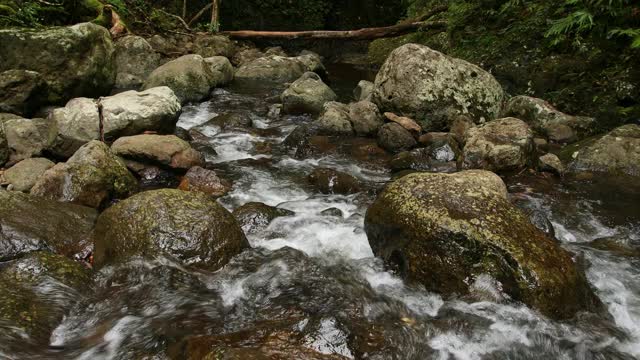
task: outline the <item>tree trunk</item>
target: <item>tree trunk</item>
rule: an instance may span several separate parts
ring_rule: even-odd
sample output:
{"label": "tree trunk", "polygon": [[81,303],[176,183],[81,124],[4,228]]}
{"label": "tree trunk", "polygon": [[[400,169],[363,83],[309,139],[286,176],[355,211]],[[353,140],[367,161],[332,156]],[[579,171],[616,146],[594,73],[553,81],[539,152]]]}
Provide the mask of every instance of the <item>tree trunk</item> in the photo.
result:
{"label": "tree trunk", "polygon": [[182,14],[182,18],[185,19],[186,19],[187,5],[187,0],[183,0]]}
{"label": "tree trunk", "polygon": [[213,32],[218,32],[219,30],[219,1],[221,0],[212,0],[212,10],[211,17],[210,30]]}

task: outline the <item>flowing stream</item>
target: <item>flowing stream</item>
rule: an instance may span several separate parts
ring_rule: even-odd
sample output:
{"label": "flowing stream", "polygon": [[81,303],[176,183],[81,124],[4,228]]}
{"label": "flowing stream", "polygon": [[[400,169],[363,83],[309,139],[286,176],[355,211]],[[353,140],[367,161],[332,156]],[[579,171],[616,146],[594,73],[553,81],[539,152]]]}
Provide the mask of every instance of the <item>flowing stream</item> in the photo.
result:
{"label": "flowing stream", "polygon": [[[304,116],[270,117],[269,97],[279,94],[281,89],[228,89],[216,89],[210,101],[185,107],[178,126],[184,129],[194,128],[227,111],[243,112],[252,118],[252,129],[225,130],[212,126],[198,128],[205,137],[197,142],[219,174],[233,181],[233,190],[219,201],[230,210],[253,200],[295,211],[295,216],[277,218],[267,229],[248,236],[252,247],[216,273],[190,271],[166,259],[132,262],[102,269],[89,296],[85,294],[53,332],[48,350],[29,347],[27,338],[20,346],[0,347],[0,357],[11,359],[166,359],[185,350],[185,337],[199,337],[227,349],[237,349],[237,357],[254,358],[240,349],[267,347],[284,358],[304,358],[307,352],[328,358],[419,359],[640,359],[640,257],[591,246],[590,241],[607,237],[637,248],[640,243],[640,196],[594,183],[561,183],[557,179],[526,175],[505,179],[517,205],[545,215],[551,222],[557,238],[571,251],[587,261],[587,277],[608,309],[608,314],[584,314],[565,322],[551,321],[525,306],[509,303],[490,277],[479,278],[473,286],[478,296],[450,299],[408,284],[390,272],[373,255],[364,230],[364,214],[377,193],[392,176],[381,160],[359,154],[359,142],[331,144],[335,149],[299,160],[279,144],[295,126],[313,120]],[[318,194],[307,182],[306,177],[316,167],[327,167],[350,173],[366,184],[364,192],[348,196]],[[343,216],[324,216],[319,213],[328,208],[340,209]],[[81,295],[53,289],[53,296],[74,297]]]}

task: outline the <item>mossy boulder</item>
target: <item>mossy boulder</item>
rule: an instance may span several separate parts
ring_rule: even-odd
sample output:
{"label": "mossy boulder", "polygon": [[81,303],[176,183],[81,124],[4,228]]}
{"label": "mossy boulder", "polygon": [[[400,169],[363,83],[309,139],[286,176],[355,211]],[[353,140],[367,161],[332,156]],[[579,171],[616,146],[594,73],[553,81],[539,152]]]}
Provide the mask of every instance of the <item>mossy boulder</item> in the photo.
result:
{"label": "mossy boulder", "polygon": [[230,61],[227,57],[221,56],[213,56],[204,58],[205,63],[209,66],[212,76],[210,84],[211,87],[218,87],[223,86],[229,84],[233,80],[234,76],[234,69]]}
{"label": "mossy boulder", "polygon": [[286,57],[274,55],[259,58],[244,63],[236,70],[235,77],[235,83],[254,84],[262,84],[267,85],[273,83],[284,83],[294,81],[300,77],[307,71],[311,71],[298,59],[294,57]]}
{"label": "mossy boulder", "polygon": [[501,284],[502,290],[514,300],[523,302],[554,318],[568,318],[580,311],[600,309],[600,303],[592,291],[582,271],[566,250],[531,224],[527,216],[508,201],[506,186],[498,176],[490,172],[474,170],[452,174],[418,173],[405,176],[387,186],[366,212],[365,229],[374,253],[410,280],[424,285],[427,289],[446,295],[469,293],[469,287],[480,274],[488,274]]}
{"label": "mossy boulder", "polygon": [[48,170],[44,174],[35,184],[31,190],[30,194],[53,200],[74,203],[91,207],[99,208],[111,199],[123,199],[133,194],[137,189],[137,181],[119,158],[110,151],[109,147],[100,141],[94,140],[81,147],[66,163],[60,163]]}
{"label": "mossy boulder", "polygon": [[0,191],[0,261],[6,261],[36,250],[48,249],[57,253],[68,256],[86,252],[91,245],[91,235],[97,215],[96,210],[86,207],[69,204],[65,204],[18,192]]}
{"label": "mossy boulder", "polygon": [[572,172],[584,172],[603,173],[611,175],[617,175],[624,174],[636,177],[640,177],[640,125],[634,124],[627,124],[613,130],[604,136],[594,141],[587,141],[586,144],[578,144],[579,150],[572,154],[574,159],[571,163],[569,167]]}
{"label": "mossy boulder", "polygon": [[408,44],[395,49],[382,66],[376,77],[373,99],[382,112],[391,112],[414,119],[427,131],[436,131],[446,129],[457,115],[468,114],[478,123],[498,118],[504,97],[504,91],[492,75],[477,66],[460,59],[450,57],[439,52],[418,44]]}
{"label": "mossy boulder", "polygon": [[[14,341],[19,333],[25,333],[35,343],[48,344],[51,333],[66,313],[80,298],[77,294],[82,294],[92,287],[90,271],[84,266],[65,257],[47,252],[35,252],[23,258],[9,263],[0,270],[0,290],[3,294],[0,298],[0,329],[3,329],[0,341]],[[49,296],[47,289],[55,289],[57,296]]]}
{"label": "mossy boulder", "polygon": [[172,169],[187,170],[195,166],[202,165],[204,161],[201,153],[191,147],[189,143],[181,139],[174,135],[149,135],[145,134],[120,138],[113,143],[111,149],[115,154],[129,160],[131,160],[158,165]]}
{"label": "mossy boulder", "polygon": [[47,28],[43,30],[25,29],[8,29],[0,30],[0,71],[15,69],[35,71],[41,74],[48,86],[48,101],[52,103],[63,103],[69,99],[81,96],[97,97],[108,94],[111,90],[115,82],[116,70],[114,59],[114,47],[108,30],[103,27],[89,23],[83,23],[67,27]]}
{"label": "mossy boulder", "polygon": [[94,261],[97,267],[116,263],[136,256],[149,257],[164,255],[171,257],[187,265],[191,265],[213,271],[223,266],[233,257],[249,246],[245,236],[235,218],[212,198],[207,194],[170,189],[163,189],[140,193],[105,210],[98,219],[94,235],[95,246]]}
{"label": "mossy boulder", "polygon": [[0,112],[8,112],[24,116],[31,116],[43,106],[47,101],[48,91],[48,87],[41,74],[35,71],[23,70],[14,70],[5,71],[0,73]]}
{"label": "mossy boulder", "polygon": [[130,89],[138,89],[144,82],[154,69],[155,70],[160,64],[160,55],[156,53],[149,43],[144,38],[133,35],[128,35],[117,40],[115,44],[115,61],[117,73],[115,85],[117,88]]}
{"label": "mossy boulder", "polygon": [[335,101],[337,96],[330,87],[323,82],[319,75],[311,72],[307,72],[294,82],[282,93],[281,97],[284,112],[290,114],[300,114],[304,113],[313,114],[317,114],[321,112],[325,103],[331,101]]}
{"label": "mossy boulder", "polygon": [[230,58],[234,55],[236,51],[234,43],[227,37],[223,36],[206,34],[207,35],[198,34],[193,43],[194,48],[193,52],[205,58],[216,57],[223,57]]}
{"label": "mossy boulder", "polygon": [[253,234],[265,229],[272,221],[279,217],[291,216],[296,214],[292,211],[271,206],[258,202],[251,202],[241,206],[234,210],[232,214],[236,218],[242,229],[247,234]]}

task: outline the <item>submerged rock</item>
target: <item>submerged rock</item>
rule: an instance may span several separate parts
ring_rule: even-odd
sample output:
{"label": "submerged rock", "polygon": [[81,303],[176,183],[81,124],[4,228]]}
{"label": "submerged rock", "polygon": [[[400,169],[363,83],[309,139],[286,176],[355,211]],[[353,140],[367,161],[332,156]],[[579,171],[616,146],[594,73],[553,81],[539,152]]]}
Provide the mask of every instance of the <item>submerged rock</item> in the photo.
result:
{"label": "submerged rock", "polygon": [[356,193],[362,190],[358,179],[349,174],[331,169],[325,168],[316,168],[308,177],[309,182],[320,192],[326,194],[344,194],[344,195]]}
{"label": "submerged rock", "polygon": [[237,220],[245,234],[253,234],[265,229],[275,219],[279,217],[292,216],[296,214],[292,211],[270,206],[263,203],[255,202],[250,202],[239,207],[233,211],[233,215]]}
{"label": "submerged rock", "polygon": [[174,135],[135,135],[137,136],[121,137],[112,144],[111,149],[116,155],[132,160],[159,165],[175,169],[187,170],[194,166],[202,165],[204,161],[201,154],[190,146],[190,144]]}
{"label": "submerged rock", "polygon": [[[180,114],[181,110],[180,102],[169,87],[157,87],[140,92],[134,91],[127,91],[111,96],[102,98],[101,103],[103,108],[102,112],[104,120],[104,135],[106,139],[111,140],[123,136],[138,134],[147,131],[172,132]],[[100,139],[99,124],[99,115],[96,100],[87,98],[77,98],[68,102],[64,108],[55,109],[51,115],[58,127],[58,137],[53,151],[60,156],[69,157],[82,145],[92,140]]]}
{"label": "submerged rock", "polygon": [[94,260],[97,267],[116,263],[135,256],[152,257],[166,255],[178,260],[186,265],[192,265],[212,271],[219,269],[233,257],[249,246],[240,226],[232,215],[212,198],[202,193],[168,189],[161,189],[140,193],[109,208],[102,213],[97,222],[94,235],[95,247]]}
{"label": "submerged rock", "polygon": [[317,114],[321,112],[325,103],[336,100],[337,96],[322,80],[317,74],[311,72],[307,72],[289,86],[283,93],[281,97],[284,112],[291,114],[301,114],[306,113],[313,114]]}
{"label": "submerged rock", "polygon": [[96,97],[108,94],[111,90],[115,82],[116,72],[114,58],[114,49],[109,31],[103,27],[90,23],[82,23],[67,27],[47,28],[43,30],[23,29],[6,29],[0,30],[0,72],[12,69],[17,69],[35,71],[41,74],[48,86],[48,101],[52,103],[63,103],[69,99],[81,96]]}
{"label": "submerged rock", "polygon": [[231,185],[226,181],[218,177],[215,171],[202,168],[203,167],[195,166],[188,170],[179,185],[179,190],[201,192],[216,197],[222,197],[231,190]]}
{"label": "submerged rock", "polygon": [[52,147],[55,141],[57,129],[55,122],[48,119],[25,119],[18,117],[5,120],[0,119],[0,127],[4,127],[4,131],[9,152],[9,156],[8,163],[13,164],[25,159],[33,157],[41,156],[44,152]]}
{"label": "submerged rock", "polygon": [[94,209],[77,205],[65,204],[18,192],[0,191],[0,262],[15,258],[32,251],[47,249],[69,257],[79,253],[85,253],[91,246],[91,234],[97,214]]}
{"label": "submerged rock", "polygon": [[507,188],[499,177],[487,171],[466,171],[454,174],[421,173],[408,175],[392,183],[379,195],[366,214],[365,229],[374,253],[409,279],[424,285],[427,289],[447,295],[469,293],[469,286],[475,278],[483,274],[489,275],[501,284],[502,290],[514,300],[523,302],[554,318],[568,318],[583,310],[598,310],[601,304],[592,291],[581,269],[572,259],[572,255],[534,226],[524,214],[507,200]]}
{"label": "submerged rock", "polygon": [[527,124],[521,120],[514,118],[506,118],[491,121],[485,124],[470,129],[467,133],[467,140],[463,150],[464,156],[464,162],[463,166],[467,169],[484,169],[498,172],[518,170],[535,163],[535,147],[533,141],[533,133]]}
{"label": "submerged rock", "polygon": [[2,176],[5,182],[12,191],[30,192],[30,190],[42,175],[49,169],[56,164],[45,158],[29,158],[21,161],[4,172]]}
{"label": "submerged rock", "polygon": [[527,96],[517,96],[510,99],[506,105],[504,113],[507,117],[511,116],[516,117],[525,121],[537,132],[548,137],[550,141],[558,143],[569,143],[584,137],[593,131],[595,119],[587,117],[575,116],[570,115],[560,112],[547,102],[541,99]]}
{"label": "submerged rock", "polygon": [[606,173],[611,175],[624,174],[637,177],[640,176],[640,125],[632,124],[627,124],[613,130],[591,144],[581,147],[577,152],[573,154],[574,160],[570,165],[570,170],[574,172],[595,172]]}
{"label": "submerged rock", "polygon": [[35,71],[23,70],[9,70],[0,73],[0,112],[7,112],[17,114],[23,116],[30,116],[47,103],[47,95],[48,87],[41,74]]}
{"label": "submerged rock", "polygon": [[373,102],[377,104],[381,111],[392,112],[415,119],[426,131],[435,131],[446,129],[457,115],[468,114],[477,122],[484,122],[498,117],[501,109],[504,93],[500,85],[492,75],[478,67],[463,60],[450,57],[424,46],[415,44],[407,44],[394,50],[387,59],[376,76]]}
{"label": "submerged rock", "polygon": [[378,144],[386,150],[392,153],[409,150],[417,145],[417,142],[410,132],[397,123],[386,123],[378,130]]}
{"label": "submerged rock", "polygon": [[115,86],[118,88],[130,89],[128,88],[139,88],[151,73],[155,69],[160,65],[160,56],[145,39],[139,36],[131,35],[127,35],[117,40],[115,44],[115,62],[117,72]]}

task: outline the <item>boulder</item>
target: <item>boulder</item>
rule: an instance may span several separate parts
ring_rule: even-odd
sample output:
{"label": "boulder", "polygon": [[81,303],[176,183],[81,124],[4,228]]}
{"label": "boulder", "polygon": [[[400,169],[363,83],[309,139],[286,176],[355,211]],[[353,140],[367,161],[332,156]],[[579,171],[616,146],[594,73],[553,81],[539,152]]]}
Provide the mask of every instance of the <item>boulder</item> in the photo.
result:
{"label": "boulder", "polygon": [[90,23],[82,23],[67,27],[59,27],[39,29],[8,29],[0,30],[0,72],[12,69],[28,70],[40,73],[48,85],[48,100],[52,103],[63,103],[69,99],[81,96],[97,97],[108,94],[111,90],[115,82],[116,70],[114,59],[114,48],[109,31],[103,27]]}
{"label": "boulder", "polygon": [[353,92],[354,98],[357,101],[371,101],[373,92],[375,87],[374,83],[365,80],[361,80],[356,87]]}
{"label": "boulder", "polygon": [[211,57],[204,58],[205,63],[208,65],[211,72],[211,78],[210,87],[218,87],[223,86],[229,84],[233,80],[234,74],[234,70],[232,65],[228,58],[221,56],[215,56]]}
{"label": "boulder", "polygon": [[249,48],[237,52],[232,58],[231,61],[233,65],[238,67],[244,64],[265,56],[265,54],[256,48]]}
{"label": "boulder", "polygon": [[369,101],[364,100],[349,104],[349,116],[353,129],[358,136],[375,136],[384,123],[381,115],[376,105]]}
{"label": "boulder", "polygon": [[266,85],[270,83],[284,83],[294,81],[303,75],[306,71],[313,71],[299,59],[294,57],[285,57],[274,55],[257,58],[254,60],[244,63],[236,70],[235,77],[235,81],[240,83],[259,84]]}
{"label": "boulder", "polygon": [[540,171],[549,172],[553,173],[557,175],[561,176],[565,173],[565,168],[562,162],[558,157],[558,156],[554,154],[549,153],[539,157],[538,162],[538,167]]}
{"label": "boulder", "polygon": [[478,67],[463,60],[450,57],[424,46],[415,44],[406,44],[394,50],[387,59],[376,76],[373,100],[382,111],[392,112],[415,119],[421,127],[427,131],[435,131],[446,129],[457,115],[467,114],[478,123],[498,118],[504,96],[502,88],[492,75]]}
{"label": "boulder", "polygon": [[[220,128],[221,130],[242,129],[246,129],[251,127],[253,123],[252,118],[245,112],[233,111],[220,114],[215,116],[205,123],[197,126],[189,130],[189,132],[195,141],[198,136],[192,136],[196,133],[203,134],[211,133],[211,128],[212,126]],[[199,135],[206,139],[207,135]]]}
{"label": "boulder", "polygon": [[470,129],[467,134],[467,140],[463,150],[464,156],[464,169],[484,169],[498,172],[519,170],[535,163],[535,146],[533,142],[533,133],[527,124],[521,120],[514,118],[506,118],[491,121],[485,124]]}
{"label": "boulder", "polygon": [[29,158],[31,159],[26,159],[19,162],[4,172],[2,176],[6,185],[8,185],[8,189],[15,191],[29,192],[40,177],[49,169],[56,164],[45,158]]}
{"label": "boulder", "polygon": [[3,125],[7,144],[9,151],[9,164],[14,164],[25,159],[42,155],[46,150],[51,148],[55,142],[57,130],[56,123],[48,119],[26,119],[17,117],[7,120],[0,120],[0,127]]}
{"label": "boulder", "polygon": [[[104,135],[106,139],[111,140],[123,136],[139,134],[145,131],[172,132],[181,112],[181,104],[170,88],[164,86],[149,89],[141,92],[133,91],[127,91],[111,96],[102,98],[101,102],[104,121]],[[68,102],[64,108],[55,109],[51,116],[57,125],[58,135],[54,151],[58,156],[67,157],[71,155],[81,146],[89,141],[99,139],[99,116],[98,109],[95,99],[77,98]]]}
{"label": "boulder", "polygon": [[356,193],[362,190],[359,180],[353,176],[349,174],[331,169],[325,168],[316,168],[307,178],[314,188],[324,194],[342,194],[344,195]]}
{"label": "boulder", "polygon": [[200,101],[208,96],[211,88],[222,82],[222,73],[214,75],[211,70],[211,65],[207,63],[202,56],[192,54],[183,56],[168,62],[154,70],[145,81],[143,88],[145,90],[160,86],[167,86],[174,92],[182,104]]}
{"label": "boulder", "polygon": [[45,172],[35,184],[31,190],[31,194],[45,198],[62,202],[68,202],[98,208],[111,199],[123,199],[133,194],[137,189],[137,181],[119,158],[112,153],[107,145],[97,140],[94,140],[82,146],[66,163],[60,163]]}
{"label": "boulder", "polygon": [[226,181],[218,177],[215,171],[202,168],[203,167],[195,166],[188,170],[179,185],[179,190],[201,192],[216,197],[222,197],[231,190],[231,185]]}
{"label": "boulder", "polygon": [[193,43],[194,48],[193,53],[197,54],[205,58],[216,57],[220,56],[221,57],[231,58],[235,52],[235,47],[232,41],[228,37],[217,35],[212,35],[208,34],[204,35],[199,34],[195,39]]}
{"label": "boulder", "polygon": [[284,50],[283,48],[279,46],[274,46],[276,47],[269,47],[265,49],[265,55],[267,56],[274,55],[286,57],[289,56]]}
{"label": "boulder", "polygon": [[48,88],[47,84],[40,73],[34,71],[24,70],[8,70],[0,73],[0,112],[7,112],[25,116],[31,116],[40,108],[47,103],[47,92]]}
{"label": "boulder", "polygon": [[279,217],[292,216],[296,214],[292,211],[270,206],[263,203],[255,202],[250,202],[239,207],[233,211],[233,215],[240,225],[242,229],[247,235],[256,233],[267,228],[270,223],[275,219]]}
{"label": "boulder", "polygon": [[606,173],[611,175],[624,174],[637,177],[640,176],[640,125],[634,124],[627,124],[613,130],[604,136],[596,140],[590,144],[583,144],[578,151],[573,154],[574,159],[570,165],[570,170],[574,172],[587,172]]}
{"label": "boulder", "polygon": [[454,174],[418,173],[405,176],[387,186],[366,212],[365,229],[374,253],[405,277],[443,295],[463,295],[469,293],[469,287],[479,275],[488,275],[500,283],[502,291],[516,301],[521,301],[554,318],[568,318],[583,310],[599,310],[601,305],[591,289],[581,269],[572,259],[572,255],[534,226],[525,215],[508,201],[506,186],[498,176],[488,171],[465,171]]}
{"label": "boulder", "polygon": [[194,166],[202,165],[204,161],[201,154],[190,146],[189,143],[181,139],[174,135],[138,135],[120,138],[113,143],[111,149],[113,153],[126,159],[134,160],[146,163],[156,164],[162,166],[177,169],[187,170]]}
{"label": "boulder", "polygon": [[353,135],[354,131],[351,122],[348,106],[338,102],[332,101],[324,104],[322,111],[318,119],[312,124],[317,128],[318,132],[327,135],[344,135],[348,136]]}
{"label": "boulder", "polygon": [[143,37],[132,35],[128,35],[119,39],[115,44],[115,61],[117,74],[115,85],[117,88],[130,89],[138,89],[144,82],[154,69],[160,65],[160,55],[156,53],[149,43]]}
{"label": "boulder", "polygon": [[381,147],[390,152],[393,153],[409,150],[417,145],[417,142],[410,132],[397,123],[393,122],[384,124],[378,131],[378,143]]}
{"label": "boulder", "polygon": [[0,336],[0,341],[6,341],[10,338],[30,339],[30,344],[36,343],[42,346],[48,345],[51,333],[62,320],[67,311],[82,298],[80,294],[84,293],[92,284],[90,270],[81,264],[61,256],[45,252],[36,252],[18,260],[8,263],[0,272],[0,292],[4,295],[0,296],[0,320],[3,330]]}
{"label": "boulder", "polygon": [[18,192],[0,191],[0,262],[18,257],[32,251],[47,249],[60,254],[71,257],[77,254],[87,254],[92,245],[91,235],[97,215],[96,209],[70,204],[65,204]]}
{"label": "boulder", "polygon": [[138,256],[153,257],[164,255],[180,261],[183,265],[191,265],[213,271],[222,267],[233,257],[249,246],[246,238],[234,217],[211,197],[200,192],[187,192],[171,189],[162,189],[140,193],[105,210],[98,219],[94,235],[95,248],[94,263],[97,268]]}
{"label": "boulder", "polygon": [[321,56],[316,53],[306,50],[308,51],[303,50],[300,55],[294,58],[295,59],[302,64],[306,72],[313,72],[319,75],[324,81],[328,81],[328,73],[322,62]]}
{"label": "boulder", "polygon": [[525,121],[537,132],[548,137],[550,141],[558,143],[569,143],[585,137],[593,131],[594,127],[595,119],[587,117],[569,115],[561,112],[556,109],[549,103],[541,99],[527,96],[517,96],[510,99],[505,106],[504,115],[516,117]]}
{"label": "boulder", "polygon": [[306,113],[313,114],[317,114],[321,112],[325,103],[336,100],[337,97],[330,87],[327,86],[317,74],[311,72],[307,72],[294,82],[282,93],[281,97],[284,112],[290,114],[301,114]]}

